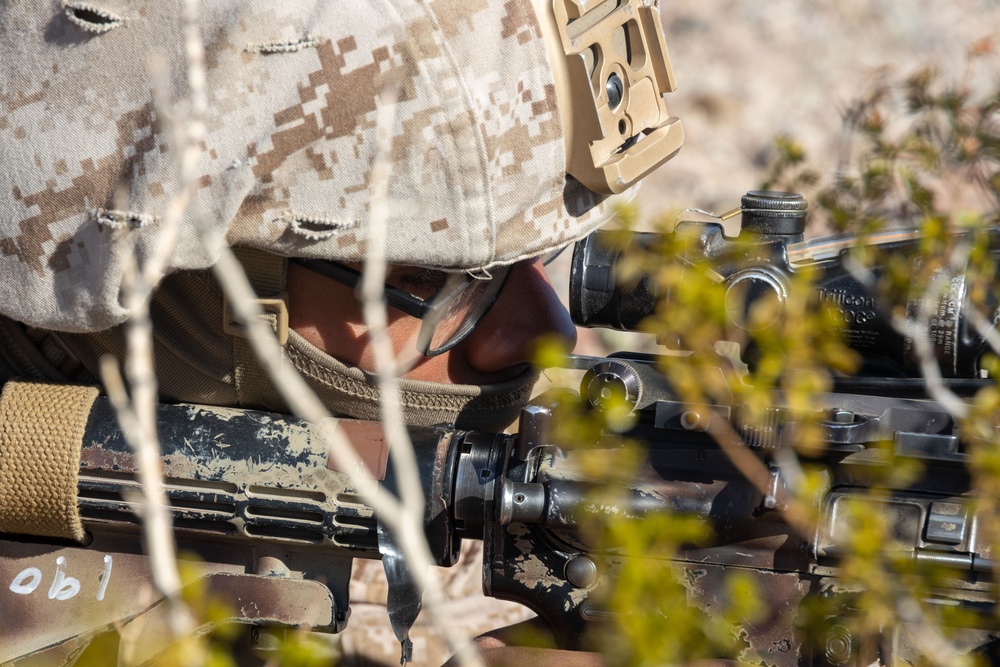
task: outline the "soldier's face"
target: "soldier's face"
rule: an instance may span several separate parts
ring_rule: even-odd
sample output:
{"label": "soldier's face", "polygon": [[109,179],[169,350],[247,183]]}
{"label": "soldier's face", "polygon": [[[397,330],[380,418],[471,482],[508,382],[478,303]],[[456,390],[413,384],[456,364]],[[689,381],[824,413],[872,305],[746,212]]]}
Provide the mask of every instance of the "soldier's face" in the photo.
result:
{"label": "soldier's face", "polygon": [[[555,293],[540,261],[536,259],[521,262],[513,266],[506,283],[493,306],[475,329],[454,348],[435,357],[419,357],[405,378],[442,383],[469,384],[489,384],[512,379],[524,372],[531,359],[533,342],[545,334],[556,334],[574,345],[576,333],[568,314]],[[290,326],[315,346],[343,362],[368,371],[374,370],[375,360],[359,303],[352,289],[290,262],[288,266],[287,285]],[[412,359],[416,354],[416,339],[420,329],[420,319],[389,309],[388,335],[397,358]],[[421,270],[404,267],[392,267],[389,282],[420,295]]]}

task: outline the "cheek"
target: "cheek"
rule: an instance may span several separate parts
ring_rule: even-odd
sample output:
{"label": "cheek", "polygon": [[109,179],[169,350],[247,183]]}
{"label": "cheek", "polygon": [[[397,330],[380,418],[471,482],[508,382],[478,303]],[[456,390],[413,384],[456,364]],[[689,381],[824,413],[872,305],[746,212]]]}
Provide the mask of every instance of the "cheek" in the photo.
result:
{"label": "cheek", "polygon": [[290,263],[287,272],[286,285],[289,313],[289,326],[301,335],[314,346],[348,364],[357,365],[363,354],[367,341],[360,308],[350,288],[328,280],[319,280],[308,270]]}
{"label": "cheek", "polygon": [[[454,383],[460,380],[453,375],[452,351],[432,357],[425,357],[418,352],[416,344],[420,330],[420,320],[389,309],[389,321],[387,332],[396,361],[402,367],[408,369],[404,376],[408,379],[439,383]],[[374,347],[368,344],[357,366],[365,370],[373,371],[375,367]]]}
{"label": "cheek", "polygon": [[[400,363],[412,364],[417,356],[423,359],[416,351],[416,342],[420,329],[420,320],[389,309],[388,314],[389,319],[386,331],[394,355]],[[365,334],[364,339],[366,343],[364,351],[357,364],[362,369],[372,371],[375,367],[374,349]],[[361,330],[367,334],[367,327],[362,325]]]}
{"label": "cheek", "polygon": [[[286,283],[290,326],[317,348],[345,363],[370,372],[375,370],[374,351],[369,341],[361,307],[352,289],[329,280],[319,279],[311,272],[294,264],[289,264]],[[416,341],[420,328],[420,321],[390,308],[387,332],[394,354],[401,364],[411,367],[406,378],[437,382],[450,381],[449,366],[450,353],[427,359],[416,352]]]}

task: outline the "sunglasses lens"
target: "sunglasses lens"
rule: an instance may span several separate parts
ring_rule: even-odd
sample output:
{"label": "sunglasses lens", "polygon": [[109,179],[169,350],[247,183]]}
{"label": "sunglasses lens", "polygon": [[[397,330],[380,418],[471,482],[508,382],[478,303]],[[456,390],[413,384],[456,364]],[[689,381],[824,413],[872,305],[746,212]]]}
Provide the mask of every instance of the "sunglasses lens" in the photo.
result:
{"label": "sunglasses lens", "polygon": [[493,278],[468,280],[453,289],[446,287],[437,300],[435,310],[425,316],[422,324],[418,346],[426,356],[433,356],[451,349],[467,336],[478,324],[495,301],[506,280],[510,267],[504,266],[492,270]]}

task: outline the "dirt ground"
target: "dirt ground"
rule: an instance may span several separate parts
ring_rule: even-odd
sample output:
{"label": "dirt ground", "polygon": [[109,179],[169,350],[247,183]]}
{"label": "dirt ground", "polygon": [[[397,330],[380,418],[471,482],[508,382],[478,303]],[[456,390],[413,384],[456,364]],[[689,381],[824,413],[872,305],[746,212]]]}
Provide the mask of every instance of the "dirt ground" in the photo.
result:
{"label": "dirt ground", "polygon": [[[668,109],[682,120],[686,134],[685,148],[670,162],[646,179],[638,199],[643,211],[655,212],[691,206],[722,212],[738,205],[740,194],[759,185],[763,167],[770,162],[774,135],[789,134],[806,147],[810,160],[824,173],[834,169],[839,144],[842,110],[863,89],[880,67],[888,66],[903,76],[933,64],[946,79],[959,80],[966,70],[966,51],[971,43],[993,35],[1000,50],[1000,1],[996,0],[815,0],[808,2],[801,0],[661,0],[661,13],[679,89],[668,97]],[[995,53],[977,67],[976,87],[1000,89],[1000,55]]]}

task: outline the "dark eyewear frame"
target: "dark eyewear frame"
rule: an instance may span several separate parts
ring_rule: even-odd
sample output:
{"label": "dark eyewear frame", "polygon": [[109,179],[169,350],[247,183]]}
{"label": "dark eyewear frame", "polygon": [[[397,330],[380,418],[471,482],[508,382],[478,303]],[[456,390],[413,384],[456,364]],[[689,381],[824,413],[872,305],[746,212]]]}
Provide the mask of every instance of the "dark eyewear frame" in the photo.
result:
{"label": "dark eyewear frame", "polygon": [[542,265],[547,267],[556,259],[568,248],[575,244],[571,243],[570,244],[564,245],[541,256]]}
{"label": "dark eyewear frame", "polygon": [[[496,299],[509,272],[509,267],[501,267],[490,281],[497,281],[487,295],[488,303],[480,304],[481,308],[472,322],[464,322],[446,342],[436,347],[431,347],[437,326],[449,313],[449,309],[457,303],[461,295],[480,280],[466,274],[454,274],[454,278],[450,278],[444,287],[425,299],[386,283],[384,287],[384,298],[388,306],[403,313],[421,320],[421,329],[418,335],[417,348],[422,355],[430,357],[446,352],[460,343],[477,326]],[[349,287],[356,289],[363,277],[360,271],[335,261],[300,258],[290,258],[294,263]]]}

